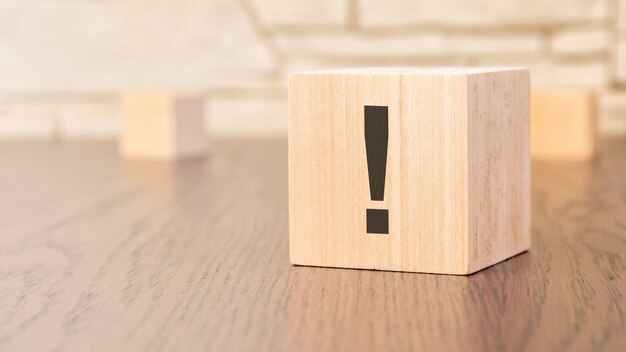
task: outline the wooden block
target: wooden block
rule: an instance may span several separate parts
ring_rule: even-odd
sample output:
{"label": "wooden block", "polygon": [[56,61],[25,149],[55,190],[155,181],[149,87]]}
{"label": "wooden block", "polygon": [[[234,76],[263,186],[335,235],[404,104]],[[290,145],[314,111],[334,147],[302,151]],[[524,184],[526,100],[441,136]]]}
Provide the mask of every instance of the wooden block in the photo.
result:
{"label": "wooden block", "polygon": [[531,102],[531,157],[538,159],[555,159],[586,160],[594,158],[596,148],[596,114],[595,95],[589,91],[576,91],[572,90],[554,91],[533,90]]}
{"label": "wooden block", "polygon": [[183,95],[166,92],[132,92],[123,94],[122,103],[122,128],[120,142],[120,151],[123,156],[131,158],[146,158],[165,159],[186,158],[202,156],[206,153],[207,139],[204,122],[204,99],[200,96]]}
{"label": "wooden block", "polygon": [[469,274],[527,250],[530,244],[529,75],[528,70],[517,68],[419,68],[413,69],[356,69],[317,71],[291,74],[289,80],[289,191],[290,255],[292,264],[319,266],[455,274]]}

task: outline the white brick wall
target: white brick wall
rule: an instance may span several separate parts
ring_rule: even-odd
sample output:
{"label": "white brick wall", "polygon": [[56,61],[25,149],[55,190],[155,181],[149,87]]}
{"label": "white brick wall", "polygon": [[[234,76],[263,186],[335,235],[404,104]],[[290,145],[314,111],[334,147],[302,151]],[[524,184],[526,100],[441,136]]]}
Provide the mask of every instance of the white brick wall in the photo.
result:
{"label": "white brick wall", "polygon": [[252,3],[259,13],[261,21],[265,24],[272,26],[285,26],[294,25],[298,26],[305,25],[339,25],[344,24],[347,18],[347,5],[345,1],[331,0],[300,0],[296,1],[290,0],[253,0]]}
{"label": "white brick wall", "polygon": [[237,98],[224,98],[220,99],[213,99],[207,102],[208,129],[213,136],[222,137],[234,136],[235,137],[258,137],[259,135],[270,137],[280,137],[285,136],[287,121],[287,104],[285,99],[267,98],[249,98],[245,99]]}
{"label": "white brick wall", "polygon": [[474,35],[460,34],[453,35],[440,33],[432,33],[400,35],[380,35],[374,37],[358,33],[346,33],[342,34],[302,35],[285,34],[277,36],[277,43],[283,52],[313,55],[357,57],[439,57],[466,54],[473,54],[478,55],[504,53],[512,54],[529,53],[538,53],[542,48],[542,38],[536,33],[505,35],[498,34],[492,35],[478,34]]}
{"label": "white brick wall", "polygon": [[610,45],[613,33],[605,28],[585,29],[574,28],[576,29],[565,29],[557,31],[551,39],[550,46],[552,51],[557,54],[563,54],[568,55],[575,54],[598,53],[604,52]]}
{"label": "white brick wall", "polygon": [[602,118],[600,119],[598,128],[601,134],[613,136],[618,135],[626,135],[626,123],[624,123],[624,118],[626,115],[626,91],[617,93],[613,92],[607,92],[601,95],[601,98],[598,103]]}
{"label": "white brick wall", "polygon": [[131,88],[162,87],[198,88],[226,84],[232,80],[244,83],[255,80],[274,69],[274,60],[269,50],[260,39],[253,26],[237,1],[151,0],[84,1],[26,0],[26,1],[0,1],[0,91],[114,91]]}
{"label": "white brick wall", "polygon": [[617,83],[626,87],[626,0],[618,0],[617,3],[618,7],[617,18],[617,28],[615,35],[616,47],[613,51],[613,55],[615,59],[615,67],[614,67]]}
{"label": "white brick wall", "polygon": [[599,89],[605,87],[609,82],[608,77],[607,66],[600,60],[584,61],[574,62],[543,61],[536,64],[529,65],[531,69],[531,80],[534,86],[547,87],[563,87]]}
{"label": "white brick wall", "polygon": [[55,119],[58,115],[55,107],[49,104],[16,102],[10,103],[0,102],[0,139],[50,139],[54,137],[55,133]]}
{"label": "white brick wall", "polygon": [[609,1],[599,0],[505,0],[501,1],[483,0],[434,0],[359,0],[363,26],[372,27],[424,25],[459,27],[486,26],[490,27],[509,26],[533,26],[568,23],[583,21],[601,20],[607,17]]}
{"label": "white brick wall", "polygon": [[59,107],[59,130],[61,137],[69,139],[76,138],[114,138],[119,133],[120,125],[119,119],[120,113],[118,103],[114,100],[107,100],[103,101],[83,101],[75,103],[67,103]]}
{"label": "white brick wall", "polygon": [[436,0],[239,0],[123,0],[105,1],[83,0],[24,0],[20,1],[0,1],[0,139],[15,138],[41,139],[62,138],[114,138],[119,130],[118,96],[121,91],[136,89],[166,89],[199,90],[206,93],[209,132],[218,136],[284,136],[286,132],[286,85],[288,72],[309,69],[360,66],[477,65],[523,65],[531,68],[533,87],[578,88],[596,89],[600,98],[599,130],[606,135],[626,134],[626,0]]}
{"label": "white brick wall", "polygon": [[441,56],[446,54],[446,38],[439,34],[430,33],[413,35],[384,35],[372,37],[358,33],[298,35],[286,34],[277,36],[276,40],[283,53],[293,53],[303,55],[319,55],[333,57],[378,57],[401,56],[405,57],[434,56]]}

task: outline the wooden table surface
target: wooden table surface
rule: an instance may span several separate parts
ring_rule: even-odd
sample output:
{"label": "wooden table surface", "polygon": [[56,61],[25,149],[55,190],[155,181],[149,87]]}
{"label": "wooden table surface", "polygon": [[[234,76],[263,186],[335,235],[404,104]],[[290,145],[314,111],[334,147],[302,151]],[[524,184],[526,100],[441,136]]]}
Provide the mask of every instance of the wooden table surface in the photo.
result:
{"label": "wooden table surface", "polygon": [[113,143],[0,143],[0,351],[113,351],[122,350],[171,351],[440,351],[626,351],[626,140],[604,140],[598,160],[589,163],[533,162],[532,250],[467,277],[290,266],[288,256],[287,170],[285,141],[222,141],[214,143],[211,156],[204,160],[170,163],[120,161]]}

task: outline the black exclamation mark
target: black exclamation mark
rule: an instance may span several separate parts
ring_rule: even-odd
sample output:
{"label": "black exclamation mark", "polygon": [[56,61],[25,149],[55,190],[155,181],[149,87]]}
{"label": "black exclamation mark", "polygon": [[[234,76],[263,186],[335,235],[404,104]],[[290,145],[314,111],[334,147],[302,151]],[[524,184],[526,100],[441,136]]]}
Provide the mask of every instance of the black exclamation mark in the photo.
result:
{"label": "black exclamation mark", "polygon": [[[365,140],[369,180],[371,200],[378,201],[384,201],[384,196],[388,141],[388,106],[371,106],[365,105]],[[388,209],[366,209],[366,213],[367,233],[385,234],[389,233]]]}

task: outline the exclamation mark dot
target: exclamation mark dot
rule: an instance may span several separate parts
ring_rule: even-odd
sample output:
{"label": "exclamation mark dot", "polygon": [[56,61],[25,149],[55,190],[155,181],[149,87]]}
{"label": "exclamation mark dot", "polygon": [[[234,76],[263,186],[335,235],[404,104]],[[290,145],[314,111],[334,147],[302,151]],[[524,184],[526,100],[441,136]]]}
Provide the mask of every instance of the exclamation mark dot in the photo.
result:
{"label": "exclamation mark dot", "polygon": [[[371,201],[384,201],[384,196],[386,169],[388,142],[388,106],[371,106],[365,105],[365,139]],[[389,221],[387,209],[371,209],[367,208],[366,214],[367,233],[378,234],[389,234]]]}

